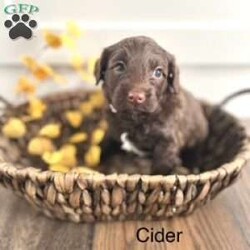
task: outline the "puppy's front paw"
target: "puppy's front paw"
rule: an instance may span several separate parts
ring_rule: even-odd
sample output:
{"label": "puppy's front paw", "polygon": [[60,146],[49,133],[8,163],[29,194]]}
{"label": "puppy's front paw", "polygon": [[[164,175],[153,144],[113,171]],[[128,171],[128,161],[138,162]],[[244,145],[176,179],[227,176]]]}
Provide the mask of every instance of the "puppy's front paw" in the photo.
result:
{"label": "puppy's front paw", "polygon": [[183,166],[179,166],[181,165],[178,166],[173,169],[173,174],[182,175],[186,175],[191,174],[191,172],[187,167]]}
{"label": "puppy's front paw", "polygon": [[152,174],[157,175],[167,175],[172,174],[176,171],[174,170],[182,166],[182,162],[180,158],[177,156],[175,157],[168,157],[164,159],[154,159],[152,167]]}

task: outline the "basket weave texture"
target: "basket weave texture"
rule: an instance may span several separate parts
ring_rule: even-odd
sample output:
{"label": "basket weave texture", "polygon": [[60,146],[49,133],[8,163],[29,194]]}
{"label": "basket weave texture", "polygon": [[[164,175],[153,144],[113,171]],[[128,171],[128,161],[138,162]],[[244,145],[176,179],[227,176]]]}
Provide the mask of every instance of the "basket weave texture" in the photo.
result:
{"label": "basket weave texture", "polygon": [[[8,142],[0,135],[0,140],[4,141],[0,146],[0,183],[5,187],[12,190],[18,195],[25,198],[33,207],[50,217],[77,222],[92,222],[102,220],[113,220],[140,219],[144,220],[165,218],[192,212],[195,208],[214,198],[217,194],[236,180],[242,168],[250,158],[250,143],[245,131],[235,118],[223,111],[217,107],[204,104],[204,109],[210,125],[210,133],[201,151],[200,157],[205,171],[200,174],[159,176],[155,176],[135,174],[87,175],[69,172],[65,174],[28,167],[29,161],[21,159],[21,152],[15,154],[15,151],[21,151],[26,141]],[[80,102],[86,98],[86,93],[77,91],[51,95],[44,98],[50,109],[50,116],[54,116],[69,108],[76,108]],[[8,108],[3,111],[0,121],[0,128],[10,115]],[[23,112],[27,104],[11,107],[16,112]],[[40,121],[41,126],[45,121]]]}

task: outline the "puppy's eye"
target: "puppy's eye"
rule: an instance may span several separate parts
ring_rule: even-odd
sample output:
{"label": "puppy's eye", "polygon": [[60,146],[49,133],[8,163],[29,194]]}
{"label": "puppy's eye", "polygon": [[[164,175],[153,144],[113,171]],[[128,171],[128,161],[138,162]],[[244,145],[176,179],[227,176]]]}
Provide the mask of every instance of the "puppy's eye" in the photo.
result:
{"label": "puppy's eye", "polygon": [[163,76],[163,72],[161,68],[157,67],[154,71],[153,73],[153,77],[158,78],[162,78]]}
{"label": "puppy's eye", "polygon": [[115,63],[113,67],[114,70],[120,73],[124,72],[125,70],[125,66],[124,62],[120,61],[116,63]]}

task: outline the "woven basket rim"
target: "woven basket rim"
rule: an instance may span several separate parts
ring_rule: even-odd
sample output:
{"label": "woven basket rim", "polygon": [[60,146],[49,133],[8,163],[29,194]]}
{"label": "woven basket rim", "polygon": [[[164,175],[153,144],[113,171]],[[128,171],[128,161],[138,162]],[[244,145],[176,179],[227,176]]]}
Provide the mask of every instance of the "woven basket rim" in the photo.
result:
{"label": "woven basket rim", "polygon": [[[187,180],[194,182],[205,182],[209,180],[213,181],[220,175],[225,176],[225,174],[233,174],[235,171],[238,172],[243,168],[250,159],[250,140],[249,136],[246,136],[243,142],[238,154],[235,155],[232,161],[225,163],[217,168],[210,170],[197,174],[179,175],[181,174],[161,175],[132,174],[125,174],[127,173],[119,174],[115,173],[106,175],[102,173],[98,174],[90,174],[88,175],[81,173],[70,172],[66,173],[55,172],[50,170],[44,170],[40,169],[30,166],[19,169],[14,166],[13,163],[5,161],[0,157],[0,177],[2,174],[6,174],[10,176],[17,176],[25,178],[36,179],[42,179],[46,176],[48,178],[54,178],[59,176],[64,177],[70,176],[74,178],[74,180],[80,178],[78,179],[94,180],[99,181],[124,179],[125,180],[146,179],[150,182],[172,183],[174,184],[178,179]],[[55,93],[54,93],[41,97],[48,101],[53,101],[53,97],[56,95],[62,96],[66,93],[70,95],[76,94],[80,93],[77,90]],[[26,102],[19,104],[12,107],[16,108],[26,104]],[[85,90],[84,93],[87,94],[92,92],[96,90]],[[241,128],[245,131],[245,127]],[[236,120],[237,124],[239,122]]]}
{"label": "woven basket rim", "polygon": [[22,177],[26,178],[27,177],[39,179],[44,177],[45,174],[49,178],[53,178],[60,175],[65,177],[70,175],[74,177],[74,179],[80,178],[81,179],[102,181],[103,180],[111,180],[120,178],[123,179],[131,179],[131,180],[140,178],[144,179],[148,179],[149,183],[151,180],[152,182],[156,181],[169,182],[173,183],[178,179],[184,179],[191,180],[194,182],[212,180],[217,178],[221,173],[224,175],[223,172],[228,174],[232,173],[236,171],[240,171],[243,166],[250,160],[250,141],[246,138],[243,144],[244,149],[234,157],[232,161],[224,164],[215,169],[206,171],[198,174],[194,174],[182,175],[178,174],[164,175],[157,175],[135,174],[119,174],[115,173],[106,175],[101,173],[97,175],[95,174],[91,174],[87,175],[82,173],[78,173],[70,172],[66,173],[56,172],[49,170],[42,170],[31,166],[20,169],[16,168],[11,162],[7,162],[0,158],[0,174],[3,173],[13,176],[13,175]]}

